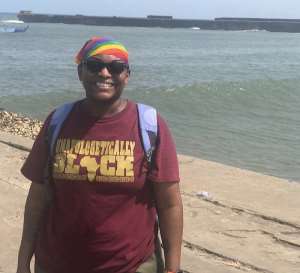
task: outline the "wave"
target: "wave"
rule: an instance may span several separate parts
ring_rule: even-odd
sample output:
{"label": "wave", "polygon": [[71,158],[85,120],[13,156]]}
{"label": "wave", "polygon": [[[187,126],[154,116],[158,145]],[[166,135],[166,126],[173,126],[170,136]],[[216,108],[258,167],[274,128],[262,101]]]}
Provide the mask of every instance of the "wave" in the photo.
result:
{"label": "wave", "polygon": [[[300,181],[300,172],[298,167],[300,163],[300,150],[296,148],[300,140],[300,123],[299,119],[300,99],[300,79],[284,80],[276,80],[266,79],[262,80],[206,82],[195,82],[191,84],[155,87],[146,89],[131,88],[124,91],[124,96],[134,100],[152,105],[157,108],[170,125],[176,140],[177,147],[179,152],[210,160],[285,178]],[[69,89],[62,92],[54,92],[25,95],[1,96],[0,107],[13,112],[17,112],[43,120],[48,113],[56,106],[66,101],[71,101],[81,98],[84,93],[73,92]]]}

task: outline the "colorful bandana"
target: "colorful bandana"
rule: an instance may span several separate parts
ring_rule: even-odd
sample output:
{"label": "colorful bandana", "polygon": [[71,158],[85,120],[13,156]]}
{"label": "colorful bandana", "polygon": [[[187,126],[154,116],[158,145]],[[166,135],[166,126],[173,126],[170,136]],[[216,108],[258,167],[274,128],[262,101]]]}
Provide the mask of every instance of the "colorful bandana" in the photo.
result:
{"label": "colorful bandana", "polygon": [[115,40],[109,38],[103,37],[92,37],[91,39],[87,41],[77,54],[75,58],[75,63],[79,64],[84,60],[88,59],[90,57],[101,54],[110,55],[114,56],[118,58],[128,64],[128,52],[124,46],[119,42]]}

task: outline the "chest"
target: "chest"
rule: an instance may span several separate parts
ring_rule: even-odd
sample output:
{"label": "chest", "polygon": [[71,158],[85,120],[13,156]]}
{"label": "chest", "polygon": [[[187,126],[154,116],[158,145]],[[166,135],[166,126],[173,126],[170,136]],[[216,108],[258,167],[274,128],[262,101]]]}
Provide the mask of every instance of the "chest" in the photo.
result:
{"label": "chest", "polygon": [[139,131],[138,119],[135,117],[125,120],[118,120],[106,122],[98,122],[83,120],[77,116],[67,120],[57,139],[55,146],[52,169],[52,173],[55,180],[61,183],[83,183],[97,187],[109,187],[119,189],[123,188],[136,189],[143,187],[146,178],[147,170],[147,165]]}

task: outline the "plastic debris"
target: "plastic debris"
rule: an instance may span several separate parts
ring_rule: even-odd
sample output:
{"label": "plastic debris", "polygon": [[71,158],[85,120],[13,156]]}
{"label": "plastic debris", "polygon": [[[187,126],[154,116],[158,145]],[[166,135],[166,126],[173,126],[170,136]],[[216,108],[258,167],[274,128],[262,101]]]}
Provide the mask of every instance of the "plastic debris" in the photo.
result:
{"label": "plastic debris", "polygon": [[200,191],[202,192],[197,192],[196,195],[197,196],[204,199],[211,199],[211,194],[209,192],[205,191]]}

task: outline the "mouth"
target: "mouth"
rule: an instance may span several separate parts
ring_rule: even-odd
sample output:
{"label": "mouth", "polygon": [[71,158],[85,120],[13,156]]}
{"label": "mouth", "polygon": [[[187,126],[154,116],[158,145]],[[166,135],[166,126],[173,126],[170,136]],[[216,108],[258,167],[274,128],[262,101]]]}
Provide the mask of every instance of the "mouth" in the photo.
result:
{"label": "mouth", "polygon": [[114,86],[113,82],[109,81],[99,81],[95,83],[97,84],[96,85],[98,88],[103,90],[110,89],[113,87],[114,87]]}

